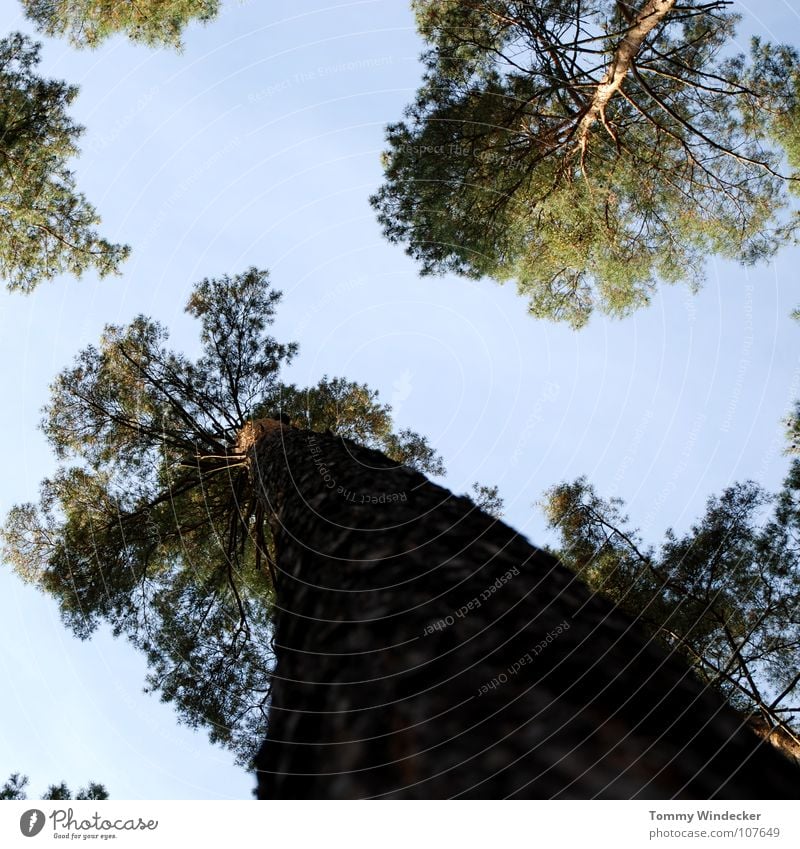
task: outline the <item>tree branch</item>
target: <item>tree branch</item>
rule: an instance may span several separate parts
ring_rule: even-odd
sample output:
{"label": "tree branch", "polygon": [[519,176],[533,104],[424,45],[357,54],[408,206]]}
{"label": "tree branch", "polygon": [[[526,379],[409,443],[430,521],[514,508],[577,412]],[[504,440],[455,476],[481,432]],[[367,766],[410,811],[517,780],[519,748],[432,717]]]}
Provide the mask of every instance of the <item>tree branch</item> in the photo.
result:
{"label": "tree branch", "polygon": [[617,47],[607,71],[597,86],[591,103],[577,125],[577,146],[583,159],[588,142],[589,134],[592,126],[598,119],[604,121],[604,112],[611,99],[619,90],[646,38],[670,12],[675,4],[676,0],[647,0],[642,9],[633,17],[630,27]]}

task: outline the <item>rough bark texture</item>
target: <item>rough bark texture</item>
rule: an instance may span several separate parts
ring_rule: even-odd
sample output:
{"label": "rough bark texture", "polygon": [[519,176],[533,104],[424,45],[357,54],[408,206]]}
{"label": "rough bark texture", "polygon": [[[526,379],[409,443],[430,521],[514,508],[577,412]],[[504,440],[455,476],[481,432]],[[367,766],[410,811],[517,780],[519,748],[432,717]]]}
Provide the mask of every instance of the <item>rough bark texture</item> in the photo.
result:
{"label": "rough bark texture", "polygon": [[346,440],[274,424],[249,449],[254,477],[273,519],[277,555],[279,615],[275,638],[277,661],[267,738],[256,760],[259,798],[447,797],[628,798],[785,798],[797,793],[799,770],[750,731],[716,694],[704,690],[682,665],[640,634],[625,615],[591,593],[573,574],[510,528],[417,473]]}

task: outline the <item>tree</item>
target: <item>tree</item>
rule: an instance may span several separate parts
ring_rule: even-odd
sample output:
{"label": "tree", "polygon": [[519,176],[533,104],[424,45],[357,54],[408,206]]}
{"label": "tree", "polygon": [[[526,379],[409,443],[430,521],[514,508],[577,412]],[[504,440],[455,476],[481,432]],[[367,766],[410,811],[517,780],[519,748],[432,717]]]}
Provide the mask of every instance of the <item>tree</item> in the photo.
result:
{"label": "tree", "polygon": [[572,573],[473,502],[435,485],[422,473],[441,470],[441,462],[421,436],[391,432],[387,410],[366,387],[331,378],[304,392],[280,383],[280,370],[297,351],[267,334],[279,297],[262,271],[198,283],[186,309],[200,321],[202,350],[196,362],[167,349],[165,328],[142,316],[126,327],[108,327],[98,348],[88,348],[55,381],[43,426],[63,466],[42,485],[42,502],[13,509],[4,529],[6,553],[20,574],[57,598],[66,622],[83,637],[104,620],[149,654],[152,684],[189,722],[211,726],[213,736],[252,756],[267,729],[257,760],[261,796],[700,796],[785,796],[794,792],[796,772],[654,642],[641,639],[625,615],[591,594]]}
{"label": "tree", "polygon": [[789,454],[800,454],[800,401],[796,402],[792,412],[784,421],[786,432],[787,445],[786,452]]}
{"label": "tree", "polygon": [[[12,773],[9,778],[0,789],[0,800],[23,800],[28,798],[25,789],[29,782],[28,777],[17,773]],[[77,800],[108,800],[109,795],[104,785],[91,781],[86,788],[80,788],[74,798]],[[68,800],[74,797],[64,781],[57,785],[51,785],[41,798],[45,800]]]}
{"label": "tree", "polygon": [[29,782],[29,778],[18,773],[12,773],[7,781],[0,788],[0,800],[20,800],[28,798],[24,790]]}
{"label": "tree", "polygon": [[[558,529],[561,539],[559,558],[592,587],[629,612],[667,647],[682,655],[701,679],[718,689],[727,701],[776,743],[800,756],[800,562],[797,541],[800,528],[800,461],[795,461],[781,492],[773,497],[752,482],[737,484],[709,499],[704,517],[681,537],[669,530],[659,551],[644,546],[635,530],[630,528],[620,499],[602,500],[585,478],[551,488],[544,501],[550,525]],[[771,504],[772,514],[766,520],[762,513]]]}
{"label": "tree", "polygon": [[73,174],[67,166],[68,160],[78,152],[77,141],[83,130],[69,118],[66,110],[77,94],[77,88],[55,80],[44,79],[34,72],[39,62],[39,45],[18,33],[0,40],[0,238],[0,274],[9,289],[29,292],[39,283],[64,272],[80,275],[92,266],[102,276],[116,271],[128,254],[128,247],[113,244],[100,237],[93,228],[100,220],[94,208],[76,188]]}
{"label": "tree", "polygon": [[654,642],[643,639],[622,612],[589,591],[574,574],[498,520],[426,479],[422,474],[346,439],[303,431],[266,418],[243,443],[273,531],[279,608],[274,641],[276,654],[267,738],[257,758],[261,798],[380,797],[593,797],[624,798],[788,796],[796,792],[797,768],[745,728],[742,720]]}
{"label": "tree", "polygon": [[50,800],[69,800],[73,798],[77,800],[105,800],[109,799],[109,794],[103,785],[94,782],[90,782],[87,788],[80,788],[74,798],[66,783],[62,782],[57,785],[51,785],[41,799]]}
{"label": "tree", "polygon": [[475,505],[485,512],[497,519],[502,517],[504,505],[504,500],[499,494],[499,488],[495,485],[485,485],[475,482],[472,486],[473,496],[469,496]]}
{"label": "tree", "polygon": [[22,0],[26,15],[48,36],[67,36],[75,47],[94,47],[112,35],[124,32],[133,42],[142,42],[150,46],[163,45],[181,47],[181,34],[192,21],[206,22],[218,15],[220,0],[138,0],[134,2],[120,2],[116,0]]}
{"label": "tree", "polygon": [[193,291],[186,310],[200,322],[202,353],[195,362],[167,348],[167,329],[141,315],[126,327],[108,326],[98,347],[88,347],[55,381],[42,426],[62,465],[53,477],[42,482],[40,506],[22,505],[11,511],[4,533],[6,556],[24,579],[35,583],[58,600],[66,625],[85,639],[104,621],[148,655],[148,687],[175,705],[181,718],[191,726],[206,726],[213,741],[225,742],[247,762],[263,737],[272,666],[272,622],[274,602],[272,542],[264,522],[264,507],[254,495],[237,443],[250,421],[270,412],[304,428],[347,435],[436,475],[443,472],[442,461],[424,438],[409,430],[393,431],[390,410],[368,386],[328,376],[306,390],[280,381],[280,370],[294,359],[298,345],[280,343],[267,333],[281,294],[270,287],[267,272],[252,269],[238,276],[200,282]]}
{"label": "tree", "polygon": [[515,280],[533,315],[583,325],[595,308],[619,317],[647,304],[659,281],[701,283],[704,257],[715,254],[749,264],[768,257],[797,234],[798,217],[786,215],[789,194],[797,185],[800,156],[800,66],[795,49],[753,41],[749,56],[732,52],[738,16],[727,10],[728,0],[647,0],[637,3],[614,0],[539,0],[535,2],[415,0],[418,27],[427,44],[424,81],[403,120],[388,127],[384,184],[372,199],[386,236],[422,263],[422,273],[456,272],[468,276]]}

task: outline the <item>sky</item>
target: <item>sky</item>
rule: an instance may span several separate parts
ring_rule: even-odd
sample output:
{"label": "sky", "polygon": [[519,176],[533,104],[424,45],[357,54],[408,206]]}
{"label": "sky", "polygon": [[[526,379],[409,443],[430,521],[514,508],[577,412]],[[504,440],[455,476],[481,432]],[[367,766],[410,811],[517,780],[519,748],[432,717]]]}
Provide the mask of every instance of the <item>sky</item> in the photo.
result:
{"label": "sky", "polygon": [[[367,383],[394,407],[396,423],[427,435],[448,464],[447,486],[461,494],[475,481],[498,485],[506,503],[505,520],[538,544],[554,541],[536,504],[550,485],[586,474],[602,496],[620,496],[646,541],[657,542],[668,527],[685,531],[702,512],[707,498],[736,481],[751,479],[776,490],[787,470],[782,421],[800,395],[800,324],[789,317],[799,302],[800,249],[786,249],[770,264],[748,269],[709,258],[706,283],[698,295],[679,285],[661,290],[647,309],[621,321],[597,316],[582,332],[530,318],[512,286],[447,277],[420,277],[413,261],[383,239],[367,198],[380,185],[384,126],[399,118],[419,82],[419,48],[409,4],[396,0],[329,3],[322,0],[227,0],[218,19],[187,31],[183,53],[136,46],[119,37],[92,51],[78,52],[62,41],[44,40],[42,73],[80,85],[71,115],[86,128],[74,166],[78,184],[103,217],[102,234],[134,249],[120,278],[59,278],[28,297],[0,290],[0,432],[6,450],[0,482],[0,512],[37,497],[38,483],[55,465],[38,424],[51,380],[110,323],[125,323],[142,312],[170,326],[175,348],[196,352],[197,331],[183,309],[191,287],[198,279],[265,267],[284,296],[273,331],[280,340],[300,342],[300,354],[286,377],[303,386],[326,374]],[[83,644],[63,628],[55,604],[0,564],[0,780],[15,770],[31,776],[30,796],[63,779],[74,787],[101,780],[116,799],[249,799],[254,782],[224,749],[210,746],[205,735],[177,724],[172,709],[144,692],[145,660],[104,631]],[[733,4],[742,14],[741,47],[751,35],[800,45],[800,14],[783,0]],[[0,32],[33,32],[15,0],[0,0]]]}

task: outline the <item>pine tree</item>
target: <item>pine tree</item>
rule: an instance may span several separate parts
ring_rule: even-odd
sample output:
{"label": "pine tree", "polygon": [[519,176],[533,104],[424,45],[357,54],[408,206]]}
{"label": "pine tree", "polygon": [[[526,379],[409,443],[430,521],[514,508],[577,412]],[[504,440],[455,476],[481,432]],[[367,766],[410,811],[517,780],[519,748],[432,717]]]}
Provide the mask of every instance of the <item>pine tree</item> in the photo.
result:
{"label": "pine tree", "polygon": [[66,110],[77,94],[77,88],[58,81],[44,79],[35,73],[39,60],[39,46],[20,33],[0,40],[0,220],[0,275],[9,289],[29,292],[42,281],[66,272],[79,276],[92,266],[102,276],[116,271],[129,252],[127,247],[109,243],[92,229],[100,222],[96,211],[76,189],[73,175],[66,163],[79,152],[76,143],[83,129],[69,118]]}
{"label": "pine tree", "polygon": [[549,522],[560,533],[559,557],[591,587],[631,614],[667,648],[683,656],[701,680],[716,688],[749,722],[795,756],[800,755],[797,696],[800,692],[800,565],[796,541],[800,517],[800,461],[795,460],[782,490],[774,497],[752,482],[738,483],[708,501],[704,516],[682,536],[668,530],[659,550],[645,545],[630,524],[619,499],[602,500],[585,478],[550,488],[544,501]]}
{"label": "pine tree", "polygon": [[[0,800],[27,800],[26,788],[29,783],[28,777],[19,773],[12,773],[9,778],[0,788]],[[74,798],[78,800],[105,800],[110,797],[104,785],[94,782],[90,782],[86,788],[80,788]],[[51,785],[42,797],[43,800],[68,800],[73,798],[72,793],[64,781],[57,785]]]}
{"label": "pine tree", "polygon": [[390,409],[365,385],[327,376],[307,390],[281,381],[279,372],[295,358],[297,344],[282,344],[267,333],[281,294],[270,287],[268,273],[252,269],[238,276],[202,281],[192,291],[186,310],[200,322],[202,354],[195,362],[167,348],[168,330],[142,315],[125,327],[108,326],[98,347],[89,347],[55,380],[42,427],[62,464],[55,475],[41,484],[42,502],[13,508],[5,528],[6,555],[21,576],[56,597],[66,624],[83,639],[105,622],[145,653],[151,666],[147,687],[174,704],[185,723],[206,728],[212,739],[231,745],[243,761],[249,760],[263,736],[273,662],[274,560],[263,504],[255,497],[238,443],[251,422],[271,412],[301,427],[345,435],[382,450],[396,460],[441,475],[443,462],[425,439],[411,430],[393,431]]}
{"label": "pine tree", "polygon": [[688,667],[642,636],[627,615],[595,595],[569,570],[500,521],[406,467],[348,440],[289,427],[275,420],[264,420],[243,443],[274,539],[279,612],[274,641],[276,655],[267,738],[257,758],[260,798],[509,798],[700,798],[789,797],[797,793],[797,768],[746,728],[744,720],[693,677]]}
{"label": "pine tree", "polygon": [[305,392],[282,383],[280,372],[297,351],[268,334],[279,298],[264,271],[198,283],[186,308],[200,322],[202,351],[195,361],[167,348],[167,330],[145,316],[106,331],[98,347],[89,347],[55,380],[43,427],[62,465],[42,486],[41,504],[14,507],[4,529],[5,553],[21,575],[57,599],[66,623],[82,637],[105,621],[148,654],[151,686],[175,704],[185,721],[206,727],[249,761],[267,732],[256,760],[262,797],[456,796],[527,797],[784,797],[796,792],[796,770],[692,677],[689,668],[637,633],[628,616],[592,594],[569,570],[472,502],[432,483],[424,474],[442,471],[440,458],[420,435],[392,432],[389,411],[366,386],[328,378]]}
{"label": "pine tree", "polygon": [[388,127],[384,184],[372,199],[386,236],[421,261],[424,274],[445,272],[515,281],[534,315],[582,326],[595,308],[620,317],[648,303],[659,282],[701,283],[705,257],[715,254],[749,264],[768,257],[797,234],[798,217],[788,214],[789,190],[797,187],[800,143],[800,66],[795,49],[753,41],[749,56],[733,51],[738,16],[727,10],[728,2],[648,0],[636,4],[619,0],[540,0],[536,2],[415,0],[418,25],[426,44],[424,81],[403,120]]}
{"label": "pine tree", "polygon": [[180,48],[182,32],[193,21],[205,22],[214,18],[219,10],[219,0],[137,0],[133,2],[121,2],[117,0],[21,0],[26,14],[44,34],[51,36],[67,36],[75,47],[94,47],[114,34],[125,33],[131,40],[153,46],[166,45]]}

